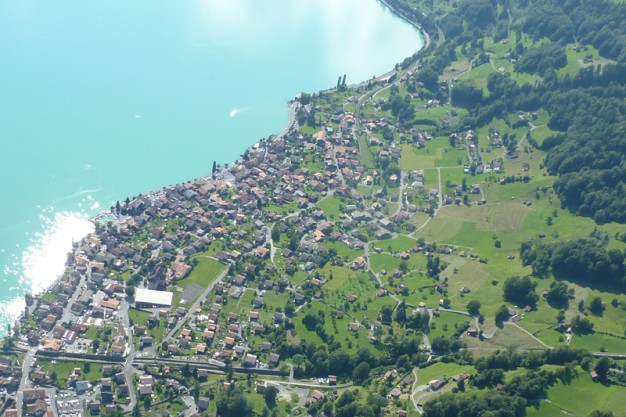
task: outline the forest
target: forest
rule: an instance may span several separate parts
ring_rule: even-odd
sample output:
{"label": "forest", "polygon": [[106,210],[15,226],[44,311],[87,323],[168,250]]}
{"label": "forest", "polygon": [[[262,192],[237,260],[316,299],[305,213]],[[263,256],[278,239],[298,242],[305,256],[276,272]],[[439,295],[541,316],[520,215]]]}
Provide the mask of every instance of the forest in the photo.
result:
{"label": "forest", "polygon": [[555,277],[598,287],[604,287],[609,286],[618,289],[624,288],[625,269],[624,260],[624,254],[616,249],[608,250],[589,239],[576,239],[576,240],[557,242],[547,244],[538,242],[526,242],[522,244],[520,251],[521,258],[524,265],[531,265],[534,275],[543,277],[551,272]]}

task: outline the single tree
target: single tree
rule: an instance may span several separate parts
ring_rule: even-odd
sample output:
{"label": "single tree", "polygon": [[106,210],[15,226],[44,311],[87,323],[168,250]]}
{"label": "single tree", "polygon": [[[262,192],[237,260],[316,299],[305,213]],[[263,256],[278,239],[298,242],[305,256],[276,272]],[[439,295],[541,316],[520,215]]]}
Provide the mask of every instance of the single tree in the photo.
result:
{"label": "single tree", "polygon": [[480,309],[481,305],[479,301],[475,300],[471,300],[467,305],[467,310],[471,316],[478,316],[480,313]]}

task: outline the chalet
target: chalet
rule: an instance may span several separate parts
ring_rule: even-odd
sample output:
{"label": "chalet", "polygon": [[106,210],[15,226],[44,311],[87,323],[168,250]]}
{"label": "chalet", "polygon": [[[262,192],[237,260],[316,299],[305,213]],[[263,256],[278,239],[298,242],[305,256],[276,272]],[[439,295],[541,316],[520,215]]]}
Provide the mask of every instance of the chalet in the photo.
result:
{"label": "chalet", "polygon": [[408,386],[412,384],[415,380],[415,379],[411,373],[403,378],[402,383],[403,385]]}
{"label": "chalet", "polygon": [[268,359],[268,363],[271,365],[275,365],[278,364],[279,360],[280,357],[278,353],[277,353],[271,352]]}
{"label": "chalet", "polygon": [[463,374],[459,374],[452,377],[453,381],[458,383],[459,382],[465,380],[469,378],[469,375],[466,373],[461,373]]}
{"label": "chalet", "polygon": [[150,385],[141,385],[141,383],[138,387],[138,392],[141,397],[152,395],[153,391],[153,387],[150,383]]}
{"label": "chalet", "polygon": [[205,397],[200,397],[199,399],[198,397],[197,405],[198,409],[203,412],[207,410],[209,406],[209,398]]}
{"label": "chalet", "polygon": [[394,388],[389,392],[388,396],[393,399],[397,399],[400,397],[401,393],[400,389],[396,388]]}
{"label": "chalet", "polygon": [[235,342],[233,338],[231,337],[226,337],[224,340],[224,346],[228,348],[232,348],[233,347]]}
{"label": "chalet", "polygon": [[295,293],[294,296],[294,301],[296,305],[301,305],[305,303],[306,299],[307,298],[303,295],[298,293]]}
{"label": "chalet", "polygon": [[256,355],[248,354],[243,362],[244,366],[252,367],[256,367],[257,360],[257,356]]}
{"label": "chalet", "polygon": [[311,403],[315,403],[323,398],[324,398],[325,394],[321,391],[317,390],[314,390],[311,395]]}
{"label": "chalet", "polygon": [[266,381],[262,381],[264,382],[257,382],[255,385],[255,391],[258,393],[265,393],[268,387]]}
{"label": "chalet", "polygon": [[60,351],[63,346],[63,341],[58,339],[53,338],[46,341],[43,346],[42,349],[52,351]]}
{"label": "chalet", "polygon": [[252,330],[255,335],[258,335],[263,334],[266,332],[266,328],[258,323],[254,322],[256,323],[252,323]]}

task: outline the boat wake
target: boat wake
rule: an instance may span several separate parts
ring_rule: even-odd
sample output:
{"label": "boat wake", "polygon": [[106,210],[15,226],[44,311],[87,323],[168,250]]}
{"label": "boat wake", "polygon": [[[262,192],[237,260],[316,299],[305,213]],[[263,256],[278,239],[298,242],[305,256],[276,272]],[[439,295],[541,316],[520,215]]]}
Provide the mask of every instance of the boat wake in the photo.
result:
{"label": "boat wake", "polygon": [[245,109],[236,108],[236,107],[232,109],[229,114],[231,118],[233,118],[238,114],[244,111]]}

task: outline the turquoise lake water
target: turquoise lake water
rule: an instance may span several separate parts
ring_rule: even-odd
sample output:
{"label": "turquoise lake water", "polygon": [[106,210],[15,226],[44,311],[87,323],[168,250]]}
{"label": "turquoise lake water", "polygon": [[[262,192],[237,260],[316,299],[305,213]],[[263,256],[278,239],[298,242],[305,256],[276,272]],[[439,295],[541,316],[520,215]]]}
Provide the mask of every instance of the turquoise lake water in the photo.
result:
{"label": "turquoise lake water", "polygon": [[393,66],[422,47],[422,36],[375,0],[234,0],[146,1],[97,0],[89,1],[0,0],[0,190],[3,202],[0,208],[0,327],[23,309],[23,293],[40,291],[50,285],[61,272],[70,246],[93,228],[85,218],[110,207],[116,200],[209,174],[213,162],[233,162],[251,144],[283,129],[287,121],[287,101],[302,91],[314,92],[334,86],[339,75],[346,74],[349,85],[389,71]]}

